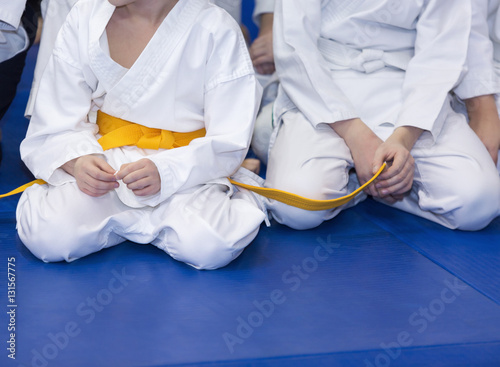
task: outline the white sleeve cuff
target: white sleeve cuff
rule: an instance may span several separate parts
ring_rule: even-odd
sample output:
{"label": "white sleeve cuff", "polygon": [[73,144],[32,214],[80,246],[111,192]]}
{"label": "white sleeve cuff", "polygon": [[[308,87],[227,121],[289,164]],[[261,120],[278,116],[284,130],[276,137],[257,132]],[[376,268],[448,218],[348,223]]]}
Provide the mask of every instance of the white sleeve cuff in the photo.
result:
{"label": "white sleeve cuff", "polygon": [[14,31],[19,27],[22,15],[25,9],[26,4],[26,0],[0,0],[0,30],[9,30]]}

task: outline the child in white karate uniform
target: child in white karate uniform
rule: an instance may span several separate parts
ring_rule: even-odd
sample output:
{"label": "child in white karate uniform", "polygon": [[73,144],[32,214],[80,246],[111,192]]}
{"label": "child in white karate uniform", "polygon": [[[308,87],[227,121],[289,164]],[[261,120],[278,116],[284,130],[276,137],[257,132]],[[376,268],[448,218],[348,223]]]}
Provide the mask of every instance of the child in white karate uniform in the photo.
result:
{"label": "child in white karate uniform", "polygon": [[[281,85],[273,114],[277,127],[272,141],[265,185],[315,199],[332,199],[346,194],[366,182],[385,160],[391,165],[365,193],[387,204],[431,220],[449,228],[476,230],[483,228],[498,214],[500,205],[500,183],[493,163],[481,142],[469,127],[463,115],[452,111],[450,92],[460,81],[464,74],[472,12],[470,0],[461,0],[450,3],[442,1],[344,0],[325,1],[277,0],[274,17],[275,64]],[[270,207],[273,217],[279,222],[298,229],[312,228],[366,197],[362,195],[345,206],[331,210],[312,212],[294,208],[273,201]]]}
{"label": "child in white karate uniform", "polygon": [[[250,55],[259,80],[264,87],[270,86],[266,88],[263,96],[262,107],[275,100],[276,94],[276,88],[270,80],[274,71],[274,63],[272,49],[272,27],[274,0],[256,0],[253,15],[255,23],[259,25],[259,35],[251,45],[250,50]],[[44,20],[41,40],[31,89],[25,113],[26,117],[31,117],[41,77],[53,50],[57,35],[71,9],[78,0],[42,0],[42,16]],[[259,153],[258,156],[267,160],[267,153],[270,131],[271,110],[269,106],[264,114],[266,119],[262,122],[265,126],[257,136],[253,143]],[[242,27],[242,5],[241,0],[211,0],[214,4],[226,10]],[[243,164],[247,168],[258,173],[260,169],[260,163],[254,159],[246,159]]]}
{"label": "child in white karate uniform", "polygon": [[[18,232],[21,240],[36,256],[45,261],[70,261],[128,240],[143,244],[151,243],[177,259],[200,269],[214,269],[225,265],[238,256],[257,234],[265,215],[256,196],[246,191],[233,188],[226,178],[232,175],[242,182],[258,184],[258,177],[239,167],[247,152],[261,93],[243,37],[236,22],[222,10],[205,0],[80,0],[73,8],[61,30],[41,81],[26,139],[21,143],[21,157],[36,177],[45,180],[49,184],[32,186],[23,193],[17,208]],[[178,133],[207,131],[187,145],[171,149],[157,149],[123,146],[104,150],[97,141],[101,134],[93,120],[96,110],[99,116],[112,116],[147,128],[162,129],[161,140],[172,137],[166,130]]]}

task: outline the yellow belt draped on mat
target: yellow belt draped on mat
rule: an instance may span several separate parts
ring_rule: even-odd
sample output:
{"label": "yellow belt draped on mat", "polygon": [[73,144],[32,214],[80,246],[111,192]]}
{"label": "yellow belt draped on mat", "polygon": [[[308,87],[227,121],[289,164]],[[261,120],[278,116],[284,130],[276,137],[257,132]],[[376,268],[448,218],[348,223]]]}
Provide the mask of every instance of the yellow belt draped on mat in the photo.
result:
{"label": "yellow belt draped on mat", "polygon": [[[188,145],[194,139],[205,136],[206,132],[204,128],[193,132],[181,133],[147,127],[117,118],[98,111],[97,118],[97,123],[101,137],[98,141],[104,150],[125,146],[135,146],[145,149],[169,149]],[[249,190],[266,197],[303,209],[313,211],[331,209],[343,205],[352,199],[376,179],[385,168],[385,162],[378,172],[366,183],[350,194],[339,198],[328,200],[317,200],[305,198],[294,194],[275,189],[261,187],[248,185],[229,179],[232,184]],[[16,194],[35,184],[45,184],[45,180],[37,179],[14,190],[6,194],[0,196],[0,198]]]}

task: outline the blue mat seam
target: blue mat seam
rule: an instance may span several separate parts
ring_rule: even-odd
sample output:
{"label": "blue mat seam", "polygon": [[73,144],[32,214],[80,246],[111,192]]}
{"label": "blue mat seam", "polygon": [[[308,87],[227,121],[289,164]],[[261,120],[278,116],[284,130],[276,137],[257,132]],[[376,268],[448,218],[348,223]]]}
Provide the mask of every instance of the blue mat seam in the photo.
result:
{"label": "blue mat seam", "polygon": [[[265,358],[241,359],[222,361],[217,361],[176,364],[164,364],[152,366],[153,367],[171,367],[176,366],[180,367],[199,366],[208,366],[215,365],[219,366],[227,364],[233,365],[236,364],[249,364],[282,360],[283,361],[304,358],[304,359],[311,358],[325,357],[337,355],[357,353],[374,353],[382,351],[381,347],[376,349],[363,349],[347,351],[341,351],[332,353],[304,354],[289,356],[269,357]],[[436,349],[444,347],[478,346],[487,345],[493,345],[500,344],[500,339],[497,341],[490,341],[470,343],[455,343],[449,344],[427,345],[408,347],[401,347],[401,354],[405,351],[424,349]],[[499,357],[499,363],[500,361],[500,355]]]}

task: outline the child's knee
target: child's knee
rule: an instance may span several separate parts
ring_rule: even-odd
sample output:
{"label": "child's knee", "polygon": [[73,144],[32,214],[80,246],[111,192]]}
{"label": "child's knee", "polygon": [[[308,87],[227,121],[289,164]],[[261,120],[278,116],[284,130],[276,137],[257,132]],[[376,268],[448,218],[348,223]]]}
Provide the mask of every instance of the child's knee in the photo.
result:
{"label": "child's knee", "polygon": [[454,210],[452,214],[453,225],[458,229],[472,231],[484,229],[499,213],[500,203],[500,180],[496,177],[492,177],[494,180],[486,180],[482,177],[464,180],[458,185],[457,190],[459,190],[456,195],[460,197],[461,205]]}
{"label": "child's knee", "polygon": [[231,236],[223,236],[219,233],[207,228],[203,229],[197,228],[187,233],[179,234],[174,232],[170,229],[166,231],[164,238],[157,246],[161,248],[171,255],[175,259],[188,264],[199,270],[211,270],[223,267],[239,256],[246,246],[254,239],[258,232],[259,228],[238,238]]}
{"label": "child's knee", "polygon": [[30,251],[34,255],[41,260],[45,262],[70,261],[70,251],[67,244],[62,243],[60,236],[56,236],[56,228],[52,228],[45,227],[44,231],[39,231],[36,227],[28,226],[18,223],[17,229],[19,237],[23,243]]}
{"label": "child's knee", "polygon": [[284,203],[274,202],[271,206],[270,211],[274,219],[279,223],[287,226],[293,229],[300,230],[305,230],[314,228],[318,226],[326,220],[331,218],[336,214],[331,211],[333,210],[323,211],[310,211],[283,204]]}
{"label": "child's knee", "polygon": [[257,234],[258,230],[257,229],[248,241],[242,240],[234,242],[235,241],[226,241],[220,238],[213,238],[211,244],[207,241],[204,248],[195,254],[191,254],[187,262],[199,270],[214,270],[226,266],[240,255],[246,247]]}
{"label": "child's knee", "polygon": [[71,261],[71,256],[72,248],[75,242],[67,236],[68,227],[64,223],[64,218],[53,213],[45,213],[35,204],[36,200],[29,200],[23,195],[20,200],[16,213],[17,219],[17,231],[20,238],[24,245],[38,258],[46,262]]}

